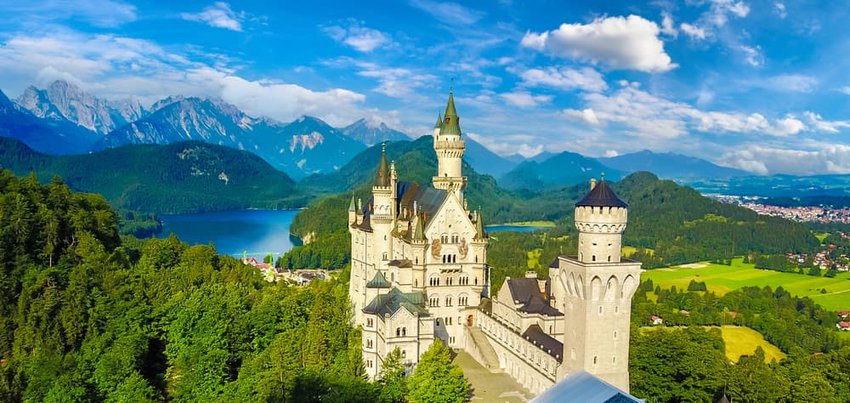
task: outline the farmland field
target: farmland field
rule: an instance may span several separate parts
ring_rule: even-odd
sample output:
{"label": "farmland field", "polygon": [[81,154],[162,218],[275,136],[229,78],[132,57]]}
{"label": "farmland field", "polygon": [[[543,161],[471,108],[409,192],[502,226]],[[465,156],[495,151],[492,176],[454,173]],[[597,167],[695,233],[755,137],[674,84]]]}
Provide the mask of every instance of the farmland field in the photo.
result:
{"label": "farmland field", "polygon": [[775,359],[778,363],[786,355],[772,344],[764,339],[762,334],[748,327],[732,326],[721,326],[721,334],[725,344],[726,354],[727,358],[737,362],[740,357],[744,355],[752,355],[758,346],[761,346],[765,353],[765,361],[768,362]]}
{"label": "farmland field", "polygon": [[[787,356],[780,349],[768,341],[764,339],[763,335],[757,331],[747,327],[728,325],[720,326],[721,335],[725,346],[725,355],[731,361],[736,362],[744,355],[753,355],[757,347],[761,347],[765,354],[765,362],[769,363],[773,360],[779,361]],[[652,326],[650,327],[642,327],[640,332],[657,331],[661,331],[668,329],[685,328],[683,327]],[[709,326],[705,328],[718,328]]]}
{"label": "farmland field", "polygon": [[675,285],[678,289],[686,289],[691,280],[706,283],[708,290],[721,295],[733,290],[748,286],[769,286],[773,288],[781,286],[793,295],[809,297],[826,309],[835,310],[850,310],[850,273],[839,273],[835,278],[817,277],[799,274],[756,269],[753,264],[743,263],[742,258],[735,258],[730,266],[714,264],[705,262],[660,269],[649,270],[642,274],[643,279],[652,279],[655,284],[665,289]]}

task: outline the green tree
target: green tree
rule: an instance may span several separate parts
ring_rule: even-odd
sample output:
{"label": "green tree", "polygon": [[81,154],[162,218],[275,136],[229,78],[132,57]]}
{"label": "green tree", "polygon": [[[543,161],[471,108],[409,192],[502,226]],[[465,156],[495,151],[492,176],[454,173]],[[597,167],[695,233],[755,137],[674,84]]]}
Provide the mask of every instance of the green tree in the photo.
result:
{"label": "green tree", "polygon": [[405,376],[405,369],[402,360],[401,352],[399,348],[395,348],[384,360],[379,382],[381,386],[381,400],[384,402],[404,402],[407,391],[407,380]]}
{"label": "green tree", "polygon": [[413,374],[408,381],[409,394],[408,398],[411,402],[420,403],[448,403],[453,402],[460,403],[466,400],[469,390],[469,385],[458,365],[453,363],[450,351],[439,338],[436,338],[430,348],[423,354]]}

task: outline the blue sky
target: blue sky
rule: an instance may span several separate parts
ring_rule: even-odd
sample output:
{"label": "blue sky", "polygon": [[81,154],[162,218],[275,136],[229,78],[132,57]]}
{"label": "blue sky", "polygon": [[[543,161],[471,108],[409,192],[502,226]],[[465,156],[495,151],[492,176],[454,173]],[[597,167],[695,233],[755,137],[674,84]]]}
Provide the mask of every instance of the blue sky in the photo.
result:
{"label": "blue sky", "polygon": [[96,95],[113,99],[134,96],[146,104],[171,94],[219,97],[252,114],[288,121],[306,113],[343,126],[361,117],[381,120],[414,136],[427,133],[443,106],[452,79],[462,126],[466,134],[501,154],[572,151],[591,156],[614,155],[646,149],[684,153],[757,173],[850,173],[850,61],[849,8],[843,2],[714,0],[632,2],[610,1],[503,1],[458,3],[429,0],[386,1],[130,2],[115,0],[52,0],[33,2],[0,0],[0,88],[14,98],[30,84],[41,86],[62,77]]}

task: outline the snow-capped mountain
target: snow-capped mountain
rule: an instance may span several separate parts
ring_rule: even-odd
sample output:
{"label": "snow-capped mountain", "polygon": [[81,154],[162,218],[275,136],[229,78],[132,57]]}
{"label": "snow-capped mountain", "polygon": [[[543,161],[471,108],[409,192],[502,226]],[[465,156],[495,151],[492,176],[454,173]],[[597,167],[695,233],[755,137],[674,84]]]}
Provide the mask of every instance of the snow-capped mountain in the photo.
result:
{"label": "snow-capped mountain", "polygon": [[311,117],[302,117],[286,125],[266,118],[250,117],[234,106],[220,100],[212,100],[193,97],[172,96],[157,102],[151,107],[152,114],[111,132],[98,142],[95,149],[112,148],[127,144],[168,144],[181,141],[197,140],[252,152],[260,156],[276,168],[285,172],[295,179],[314,173],[330,172],[343,165],[358,152],[365,148],[363,144],[347,137],[321,120]]}
{"label": "snow-capped mountain", "polygon": [[64,119],[42,119],[13,103],[4,93],[0,90],[0,136],[15,138],[23,142],[36,151],[54,155],[63,154],[74,154],[87,152],[98,138],[97,134]]}
{"label": "snow-capped mountain", "polygon": [[130,122],[140,119],[147,113],[137,100],[129,99],[115,101],[99,98],[84,91],[78,87],[65,81],[60,80],[52,82],[46,89],[40,89],[33,86],[28,87],[21,96],[14,101],[21,107],[27,110],[37,117],[57,120],[64,119],[97,133],[103,135]]}
{"label": "snow-capped mountain", "polygon": [[351,138],[361,142],[368,146],[387,141],[392,141],[411,140],[411,138],[402,132],[389,127],[383,122],[375,122],[362,118],[345,127],[340,129],[342,133]]}

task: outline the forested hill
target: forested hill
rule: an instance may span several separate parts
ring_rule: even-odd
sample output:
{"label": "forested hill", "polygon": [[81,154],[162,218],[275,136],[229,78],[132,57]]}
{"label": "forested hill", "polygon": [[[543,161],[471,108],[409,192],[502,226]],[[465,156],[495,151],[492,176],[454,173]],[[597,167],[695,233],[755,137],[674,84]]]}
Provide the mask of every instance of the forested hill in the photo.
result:
{"label": "forested hill", "polygon": [[[566,209],[561,201],[564,197],[573,198],[578,195],[568,194],[572,189],[556,189],[545,194],[534,191],[513,192],[499,187],[493,177],[476,172],[470,165],[464,162],[463,167],[463,174],[468,177],[468,184],[465,193],[470,208],[480,209],[485,212],[484,219],[486,223],[499,223],[537,219],[555,220],[565,213]],[[375,145],[359,154],[336,172],[324,175],[315,175],[304,179],[299,185],[304,192],[313,193],[336,194],[343,193],[347,195],[336,198],[332,206],[347,208],[352,193],[366,201],[370,194],[380,158],[381,145]],[[413,181],[423,185],[431,186],[433,176],[437,171],[437,160],[433,147],[433,137],[423,136],[413,141],[390,142],[386,144],[387,158],[395,162],[400,181]],[[293,233],[301,235],[316,229],[302,232],[302,224],[297,221],[293,223]],[[319,210],[326,211],[332,199],[318,201]],[[339,216],[344,224],[345,210]]]}
{"label": "forested hill", "polygon": [[693,189],[668,180],[660,180],[651,173],[641,172],[630,175],[614,186],[619,196],[630,204],[629,224],[624,235],[625,243],[636,247],[654,249],[652,255],[636,256],[648,266],[663,263],[682,263],[700,260],[739,256],[748,252],[775,253],[798,252],[812,252],[820,243],[803,224],[776,217],[761,216],[750,210],[739,206],[723,203],[703,196]]}
{"label": "forested hill", "polygon": [[19,175],[28,175],[32,170],[42,182],[59,175],[74,190],[102,194],[117,208],[166,214],[249,208],[281,208],[302,206],[307,199],[296,190],[295,182],[285,174],[273,168],[255,154],[200,142],[186,142],[167,145],[131,145],[89,154],[66,156],[50,156],[37,153],[15,139],[0,138],[0,168],[9,169]]}
{"label": "forested hill", "polygon": [[[323,281],[304,287],[265,283],[258,272],[231,257],[217,255],[212,246],[187,246],[174,237],[141,241],[118,237],[115,215],[101,195],[76,194],[58,180],[42,187],[33,177],[18,179],[7,171],[0,171],[0,402],[294,402],[357,402],[400,401],[405,392],[405,381],[374,383],[365,381],[359,330],[350,327],[347,279]],[[459,371],[443,358],[425,363],[418,364],[430,371]],[[428,387],[431,380],[416,372],[407,383],[412,391]],[[464,386],[452,401],[460,401],[467,391]]]}
{"label": "forested hill", "polygon": [[[641,172],[630,175],[613,185],[619,196],[630,204],[629,223],[624,238],[625,245],[637,247],[638,251],[633,257],[649,267],[711,259],[720,259],[752,252],[766,253],[813,252],[820,244],[806,227],[801,224],[780,218],[761,216],[745,208],[716,201],[703,196],[693,189],[679,185],[672,181],[660,180],[651,173]],[[530,192],[522,196],[503,190],[491,193],[476,191],[471,177],[467,194],[472,206],[476,206],[473,197],[480,197],[486,200],[482,209],[486,223],[498,222],[487,217],[521,216],[525,221],[545,219],[558,221],[557,234],[576,235],[573,223],[574,203],[589,190],[585,184],[534,193]],[[299,213],[292,225],[293,233],[318,238],[327,237],[341,239],[332,235],[337,231],[345,231],[346,211],[351,193],[323,198]],[[365,184],[354,193],[360,197],[368,197],[369,188]],[[395,154],[389,146],[388,155],[406,158],[407,154]],[[423,176],[435,170],[433,166],[419,174]],[[361,180],[371,180],[371,175],[365,174]],[[324,245],[335,250],[340,247]]]}

